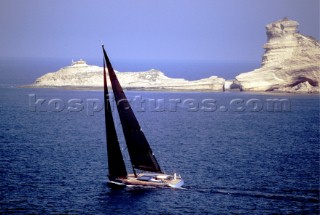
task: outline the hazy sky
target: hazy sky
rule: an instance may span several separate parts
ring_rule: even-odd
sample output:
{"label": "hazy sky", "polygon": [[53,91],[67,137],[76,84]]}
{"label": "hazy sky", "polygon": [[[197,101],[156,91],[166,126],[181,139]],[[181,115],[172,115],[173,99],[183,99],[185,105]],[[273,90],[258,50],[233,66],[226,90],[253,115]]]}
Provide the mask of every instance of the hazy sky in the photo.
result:
{"label": "hazy sky", "polygon": [[160,0],[83,0],[79,1],[71,0],[64,1],[60,0],[0,0],[0,57],[42,57],[76,59],[101,59],[100,39],[104,43],[111,59],[115,61],[148,61],[171,62],[240,61],[260,61],[263,53],[263,45],[266,41],[265,24],[287,17],[300,23],[300,32],[319,39],[319,0]]}

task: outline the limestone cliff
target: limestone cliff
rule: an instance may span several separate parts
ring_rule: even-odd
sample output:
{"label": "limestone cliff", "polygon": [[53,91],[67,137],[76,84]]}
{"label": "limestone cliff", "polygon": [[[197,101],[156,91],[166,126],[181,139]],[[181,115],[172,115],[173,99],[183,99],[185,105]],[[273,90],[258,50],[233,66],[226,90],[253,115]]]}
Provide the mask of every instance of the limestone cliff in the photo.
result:
{"label": "limestone cliff", "polygon": [[[222,91],[225,80],[216,76],[194,81],[190,81],[183,79],[170,78],[166,76],[160,71],[152,69],[152,70],[141,72],[116,72],[119,80],[123,88],[132,89],[159,90],[171,90],[202,91]],[[53,73],[48,73],[36,80],[32,87],[65,87],[82,88],[103,87],[103,68],[96,66],[88,65],[85,61],[82,60],[72,63],[72,65],[61,69]]]}
{"label": "limestone cliff", "polygon": [[247,91],[271,91],[294,92],[319,92],[320,74],[320,46],[319,41],[311,37],[305,36],[298,32],[298,22],[285,18],[282,20],[277,21],[266,26],[268,41],[264,46],[265,52],[263,56],[262,64],[260,68],[250,72],[239,74],[241,75],[236,76],[236,83],[240,84],[242,90]]}

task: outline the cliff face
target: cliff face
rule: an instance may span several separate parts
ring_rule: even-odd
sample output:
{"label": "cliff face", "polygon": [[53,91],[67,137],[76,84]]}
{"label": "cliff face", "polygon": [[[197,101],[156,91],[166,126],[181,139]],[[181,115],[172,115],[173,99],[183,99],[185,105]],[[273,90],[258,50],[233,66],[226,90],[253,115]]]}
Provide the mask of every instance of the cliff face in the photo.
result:
{"label": "cliff face", "polygon": [[[264,46],[265,51],[260,68],[250,72],[240,74],[233,80],[227,81],[222,78],[215,76],[195,81],[189,81],[182,79],[175,79],[167,77],[161,72],[157,70],[153,70],[142,72],[116,72],[120,82],[124,88],[154,90],[184,90],[215,91],[232,90],[237,88],[246,91],[269,91],[292,92],[299,92],[306,93],[319,92],[320,76],[320,46],[319,42],[313,38],[303,35],[298,32],[298,22],[291,20],[285,19],[277,21],[266,26],[267,42]],[[102,87],[102,67],[87,65],[85,61],[80,60],[67,67],[61,69],[54,73],[49,73],[37,79],[32,86],[35,87]]]}
{"label": "cliff face", "polygon": [[[204,79],[193,81],[188,81],[184,79],[176,79],[167,77],[160,71],[152,69],[144,72],[116,72],[119,80],[123,88],[153,90],[181,90],[218,91],[222,91],[225,79],[214,76]],[[103,68],[96,66],[87,65],[84,61],[78,61],[67,67],[61,69],[54,73],[49,73],[37,79],[32,86],[35,87],[73,87],[77,88],[86,87],[103,87]]]}
{"label": "cliff face", "polygon": [[295,92],[319,92],[320,74],[320,45],[318,41],[310,37],[298,33],[298,27],[299,23],[285,18],[285,19],[277,21],[266,26],[268,41],[264,46],[265,50],[263,57],[262,63],[260,68],[253,71],[236,76],[236,83],[240,84],[242,90],[247,91],[272,91]]}

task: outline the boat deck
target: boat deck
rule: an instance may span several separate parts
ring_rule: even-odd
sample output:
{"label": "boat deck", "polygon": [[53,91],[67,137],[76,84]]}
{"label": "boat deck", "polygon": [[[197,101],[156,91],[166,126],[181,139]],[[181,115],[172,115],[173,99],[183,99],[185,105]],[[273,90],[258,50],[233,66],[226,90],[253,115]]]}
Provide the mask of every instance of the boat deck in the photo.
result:
{"label": "boat deck", "polygon": [[[168,187],[177,188],[182,186],[184,182],[183,181],[181,178],[173,178],[172,176],[163,174],[156,175],[152,175],[155,177],[148,180],[142,180],[141,178],[145,176],[151,176],[147,174],[146,175],[142,174],[137,176],[137,177],[133,174],[129,174],[127,179],[120,179],[123,184],[128,185],[137,185],[144,186],[163,187]],[[162,179],[158,179],[157,176],[161,178],[161,176],[164,177],[169,176],[169,178]]]}

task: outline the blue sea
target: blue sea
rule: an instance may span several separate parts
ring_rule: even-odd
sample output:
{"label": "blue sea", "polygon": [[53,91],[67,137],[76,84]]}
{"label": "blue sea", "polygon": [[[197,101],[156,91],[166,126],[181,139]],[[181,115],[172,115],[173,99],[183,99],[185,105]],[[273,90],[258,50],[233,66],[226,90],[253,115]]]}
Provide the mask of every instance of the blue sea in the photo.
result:
{"label": "blue sea", "polygon": [[[281,94],[263,94],[232,92],[182,92],[150,92],[128,91],[127,95],[153,151],[163,170],[168,173],[178,172],[185,181],[184,189],[168,189],[135,187],[119,189],[111,189],[106,182],[108,173],[104,113],[102,105],[102,91],[83,91],[56,89],[38,89],[7,87],[1,87],[0,92],[0,214],[319,214],[319,95]],[[131,170],[119,119],[114,111],[117,130],[129,173]]]}

